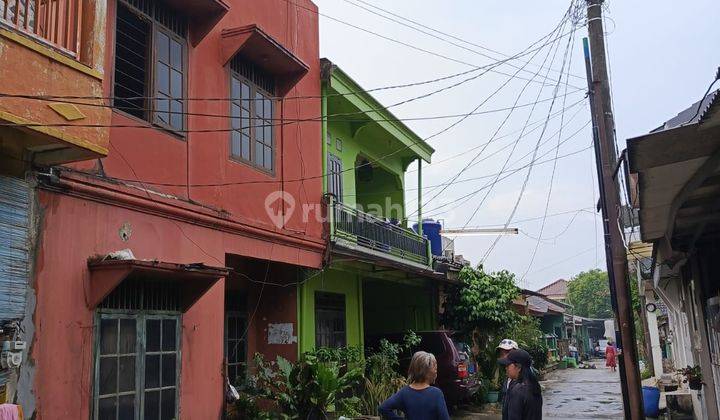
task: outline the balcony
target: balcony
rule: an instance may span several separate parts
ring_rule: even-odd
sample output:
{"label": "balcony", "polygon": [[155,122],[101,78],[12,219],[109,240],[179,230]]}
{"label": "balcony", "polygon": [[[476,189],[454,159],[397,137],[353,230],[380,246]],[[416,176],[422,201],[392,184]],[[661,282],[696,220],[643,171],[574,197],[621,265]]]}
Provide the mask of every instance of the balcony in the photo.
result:
{"label": "balcony", "polygon": [[428,240],[418,235],[414,232],[338,202],[331,201],[329,214],[331,239],[335,245],[375,259],[384,259],[423,269],[428,269],[430,265]]}
{"label": "balcony", "polygon": [[81,0],[0,0],[0,21],[32,37],[36,38],[57,48],[71,56],[76,56],[79,50],[80,18],[82,12]]}
{"label": "balcony", "polygon": [[96,19],[100,12],[95,1],[71,0],[0,0],[0,130],[0,164],[10,168],[10,172],[22,173],[28,163],[40,165],[54,165],[107,156],[111,111],[103,97],[103,66],[105,50],[105,19]]}

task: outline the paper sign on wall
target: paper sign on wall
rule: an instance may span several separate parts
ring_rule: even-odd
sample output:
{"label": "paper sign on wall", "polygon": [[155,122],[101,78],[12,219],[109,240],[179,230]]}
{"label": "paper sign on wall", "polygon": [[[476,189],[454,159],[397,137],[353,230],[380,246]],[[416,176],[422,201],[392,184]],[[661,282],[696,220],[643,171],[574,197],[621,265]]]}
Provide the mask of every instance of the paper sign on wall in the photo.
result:
{"label": "paper sign on wall", "polygon": [[274,324],[270,323],[272,324],[268,324],[268,344],[291,344],[297,342],[297,336],[293,335],[294,330],[293,323],[278,323]]}

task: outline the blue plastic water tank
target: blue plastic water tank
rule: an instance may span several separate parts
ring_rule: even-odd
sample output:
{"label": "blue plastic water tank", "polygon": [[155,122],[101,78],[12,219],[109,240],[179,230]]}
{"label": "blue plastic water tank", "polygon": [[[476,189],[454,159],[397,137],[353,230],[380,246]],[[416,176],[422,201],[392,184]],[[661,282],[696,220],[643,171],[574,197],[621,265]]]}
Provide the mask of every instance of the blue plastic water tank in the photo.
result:
{"label": "blue plastic water tank", "polygon": [[646,417],[658,417],[659,413],[659,406],[660,392],[659,388],[646,386],[643,386],[642,389],[643,395],[644,409],[644,413]]}
{"label": "blue plastic water tank", "polygon": [[[442,254],[442,241],[440,233],[442,228],[441,222],[430,219],[423,219],[422,224],[423,236],[427,237],[430,242],[431,250],[432,255],[438,256]],[[413,229],[417,234],[418,230],[418,225],[417,223],[413,225]]]}

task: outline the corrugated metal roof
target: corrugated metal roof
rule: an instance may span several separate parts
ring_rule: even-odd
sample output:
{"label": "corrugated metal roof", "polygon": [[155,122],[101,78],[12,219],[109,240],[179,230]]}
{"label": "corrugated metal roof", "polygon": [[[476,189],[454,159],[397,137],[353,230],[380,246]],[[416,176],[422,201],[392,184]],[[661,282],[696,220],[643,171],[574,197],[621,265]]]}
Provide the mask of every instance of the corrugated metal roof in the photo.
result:
{"label": "corrugated metal roof", "polygon": [[528,307],[530,311],[541,313],[553,312],[556,313],[561,314],[565,312],[565,308],[539,296],[527,296]]}
{"label": "corrugated metal roof", "polygon": [[[705,120],[712,108],[720,101],[720,89],[708,94],[702,101],[698,101],[694,103],[689,107],[685,109],[669,120],[668,120],[659,127],[651,131],[653,133],[674,128],[683,125],[690,123],[694,123]],[[700,112],[698,112],[698,107],[700,104]]]}

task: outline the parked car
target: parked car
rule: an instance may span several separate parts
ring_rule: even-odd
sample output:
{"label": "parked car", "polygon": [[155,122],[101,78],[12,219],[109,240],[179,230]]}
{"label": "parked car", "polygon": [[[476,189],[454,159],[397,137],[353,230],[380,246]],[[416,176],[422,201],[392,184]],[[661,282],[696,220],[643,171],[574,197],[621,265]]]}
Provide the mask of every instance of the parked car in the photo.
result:
{"label": "parked car", "polygon": [[[404,376],[406,375],[412,355],[418,351],[425,351],[431,353],[436,357],[438,364],[438,375],[435,385],[442,390],[448,405],[455,405],[468,399],[478,391],[481,384],[476,378],[477,366],[470,356],[471,352],[468,345],[452,338],[452,333],[448,331],[439,330],[416,332],[421,339],[419,344],[401,354],[400,359],[399,373]],[[381,338],[385,338],[392,342],[401,342],[404,337],[404,333],[393,333],[366,337],[366,343],[369,348],[376,348]]]}

